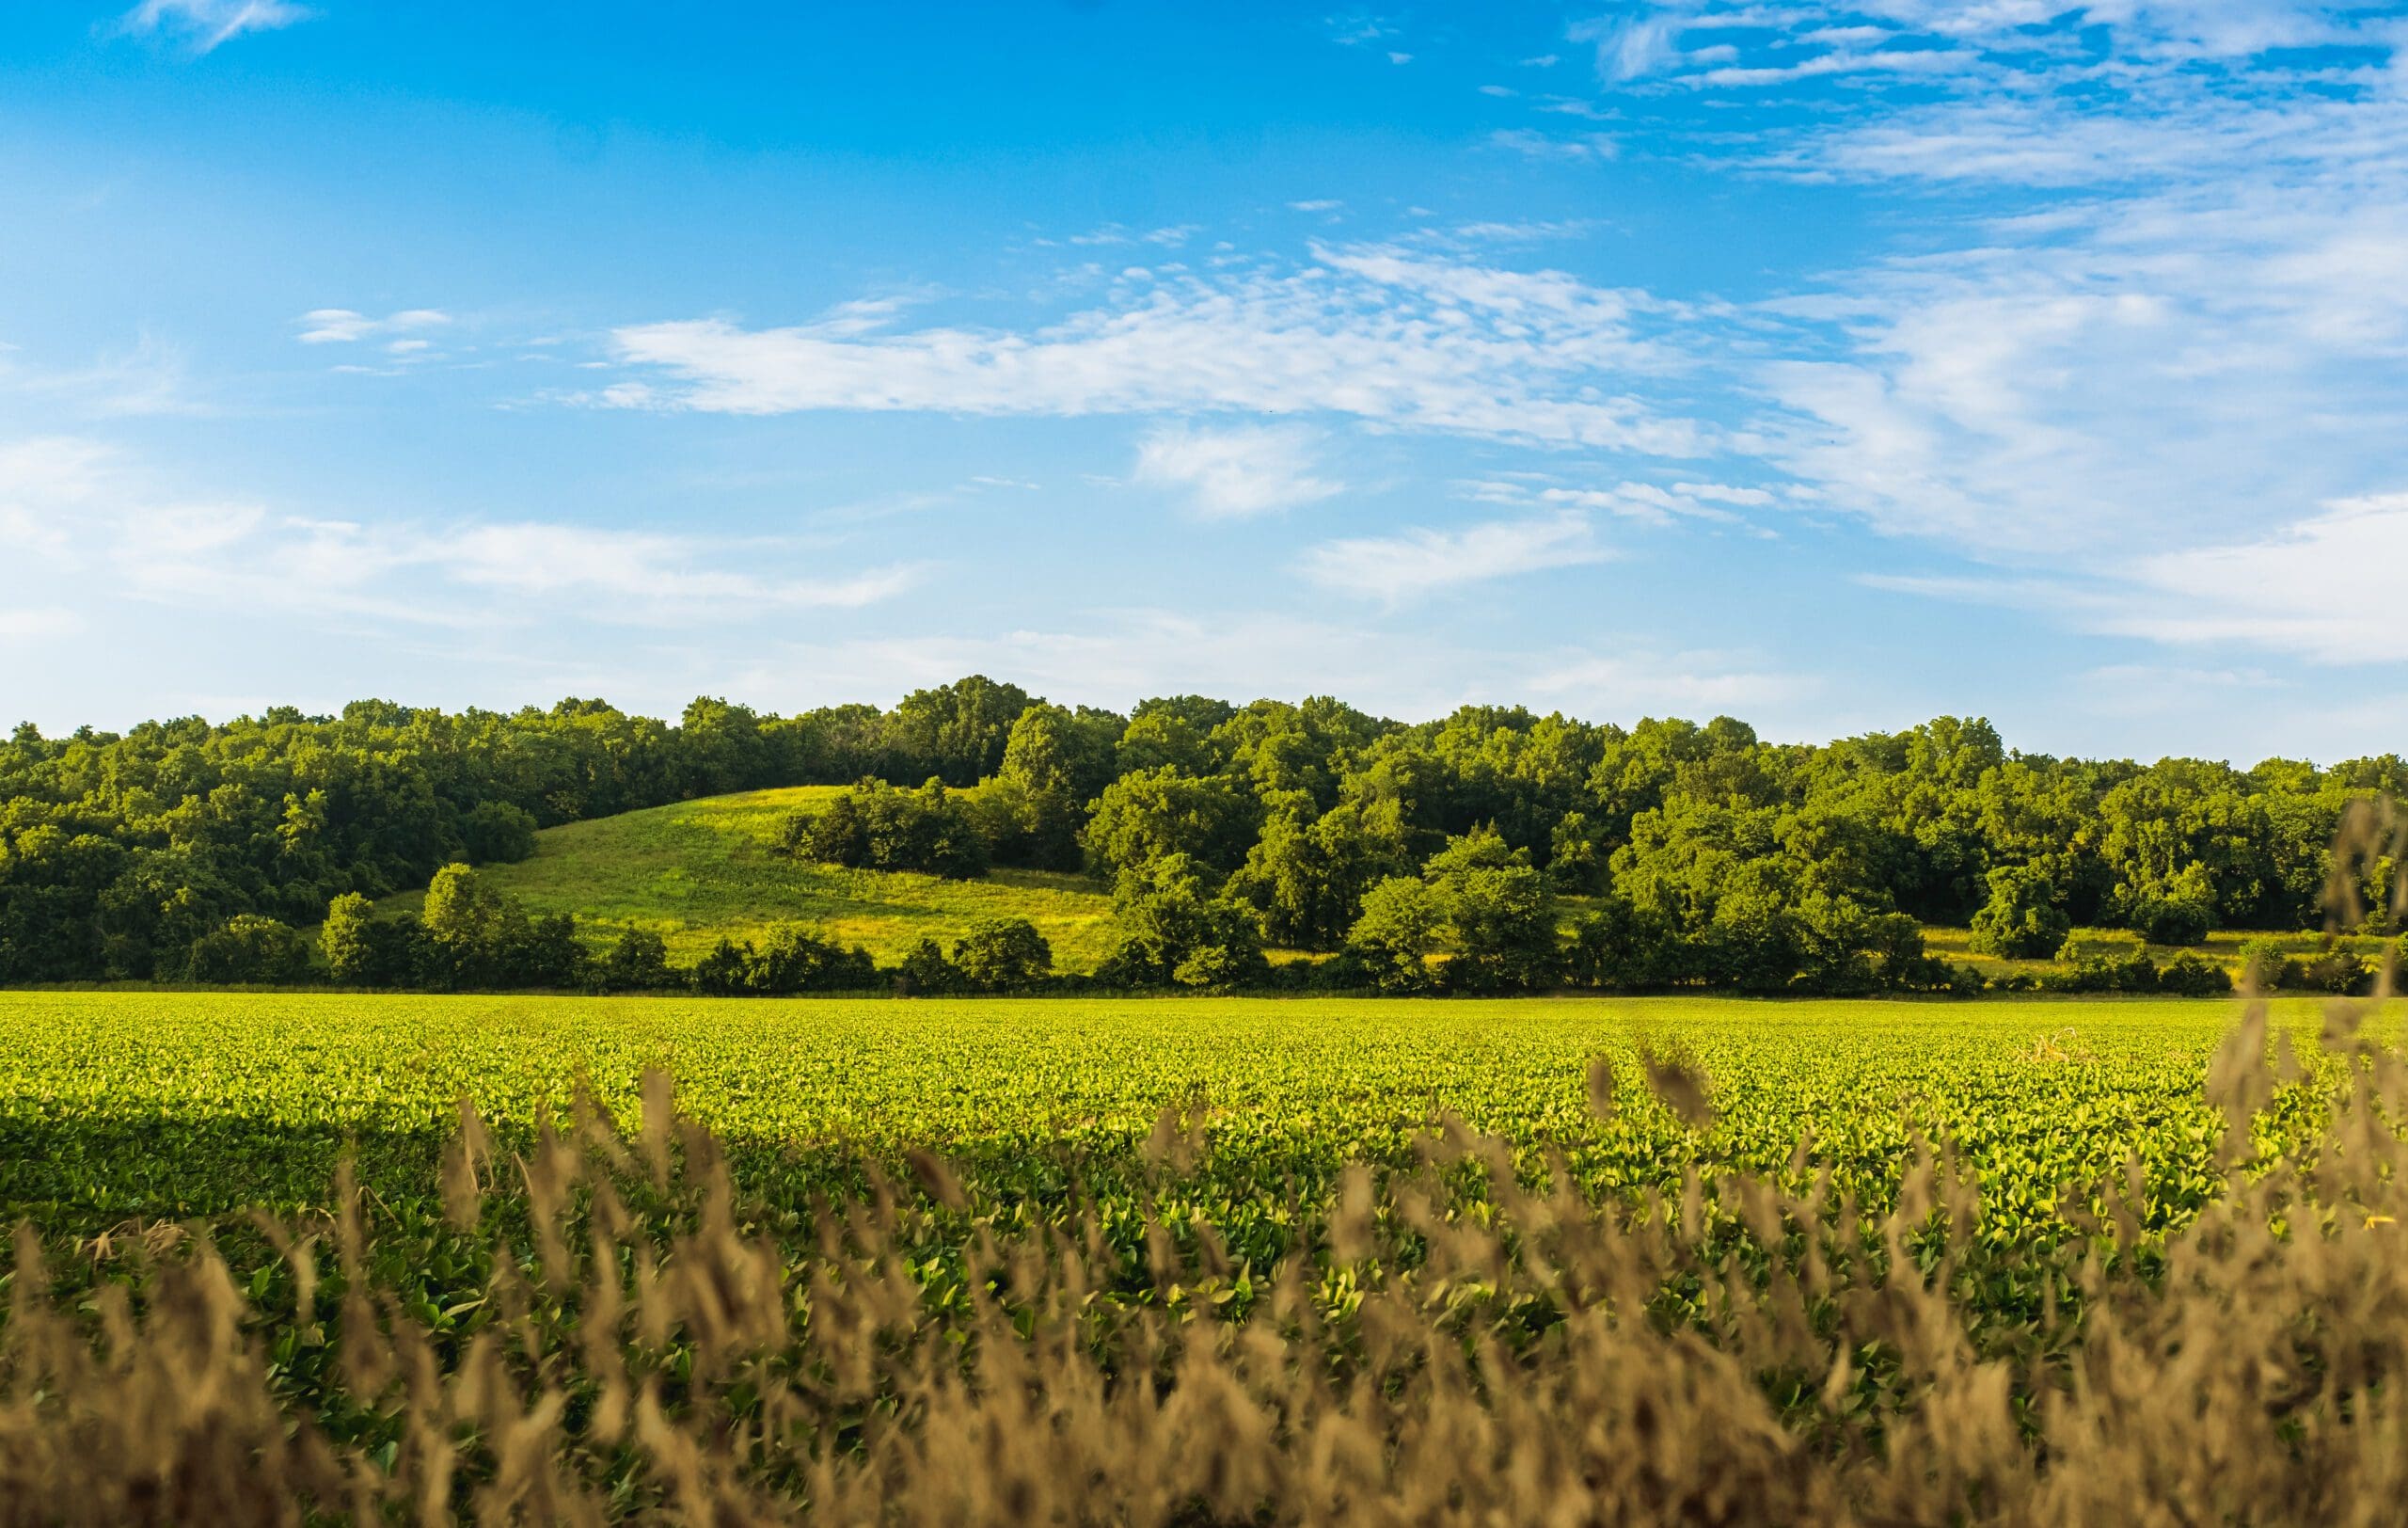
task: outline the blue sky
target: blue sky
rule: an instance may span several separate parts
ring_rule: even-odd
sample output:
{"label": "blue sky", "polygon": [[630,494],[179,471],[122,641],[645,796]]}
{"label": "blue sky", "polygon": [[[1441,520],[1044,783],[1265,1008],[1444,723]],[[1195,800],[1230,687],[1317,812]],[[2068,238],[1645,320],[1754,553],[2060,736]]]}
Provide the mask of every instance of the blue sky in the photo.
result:
{"label": "blue sky", "polygon": [[1065,701],[1327,692],[1407,719],[1502,700],[1605,719],[1728,712],[1800,740],[1977,712],[2036,751],[2336,757],[2400,748],[2408,649],[2408,11],[2240,0],[1412,8],[477,5],[372,0],[20,0],[0,11],[0,710],[55,728],[377,695],[451,707],[596,694],[659,714],[704,692],[784,711],[986,672]]}

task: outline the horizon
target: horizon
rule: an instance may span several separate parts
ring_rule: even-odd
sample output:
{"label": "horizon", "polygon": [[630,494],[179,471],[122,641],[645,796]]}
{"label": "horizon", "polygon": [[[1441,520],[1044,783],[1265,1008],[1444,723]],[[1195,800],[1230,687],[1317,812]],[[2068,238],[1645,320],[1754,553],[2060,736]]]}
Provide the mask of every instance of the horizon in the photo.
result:
{"label": "horizon", "polygon": [[[2244,773],[2273,763],[2304,763],[2321,772],[2353,762],[2400,758],[2399,749],[2323,757],[2269,753],[2251,759],[2168,753],[2147,757],[2131,754],[2066,754],[2023,747],[1988,716],[1939,713],[1898,726],[1821,737],[1768,735],[1747,716],[1734,713],[1654,713],[1627,716],[1592,716],[1560,708],[1545,710],[1511,702],[1466,701],[1460,709],[1520,710],[1540,721],[1554,717],[1583,726],[1628,731],[1649,722],[1682,722],[1702,727],[1720,719],[1747,725],[1766,746],[1822,749],[1870,737],[1901,737],[1943,721],[1991,728],[2008,756],[2098,764],[2121,763],[2146,768],[2173,759],[2223,765]],[[303,724],[337,724],[350,705],[383,705],[411,711],[432,710],[456,716],[474,710],[503,717],[525,712],[547,713],[564,705],[600,705],[632,719],[657,722],[673,729],[682,726],[682,706],[657,712],[621,707],[603,694],[561,696],[553,702],[495,707],[425,705],[376,696],[358,696],[323,712],[286,704],[216,717],[195,714],[150,717],[121,727],[88,723],[55,732],[36,725],[44,742],[71,741],[85,728],[103,737],[123,737],[137,727],[171,724],[197,717],[210,727],[223,730],[244,721],[268,726],[267,710],[294,709]],[[749,710],[763,721],[789,719],[821,708],[815,706],[787,710],[755,706],[737,695],[697,695],[689,703],[710,700]],[[1073,708],[1089,708],[1089,702],[1067,703],[1027,688],[1008,676],[961,675],[936,689],[974,679],[1022,689],[1031,707],[1054,705]],[[1189,692],[1242,711],[1259,704],[1299,706],[1308,699],[1324,698],[1351,705],[1343,695],[1256,696],[1246,700]],[[1456,713],[1412,719],[1364,709],[1374,722],[1407,729],[1441,724]],[[1183,697],[1164,694],[1092,708],[1125,719],[1149,701]],[[880,714],[892,715],[907,694],[870,703]]]}
{"label": "horizon", "polygon": [[0,704],[47,735],[397,692],[508,711],[527,693],[594,695],[659,717],[705,693],[787,714],[990,674],[1072,706],[1166,693],[1328,695],[1407,723],[1485,703],[1610,720],[1735,715],[1769,738],[1822,742],[1956,714],[2052,756],[2347,759],[2399,752],[2403,645],[2384,632],[2408,534],[2408,14],[2396,5],[2230,4],[1522,7],[1500,14],[935,8],[872,15],[740,6],[675,20],[627,4],[533,10],[349,0],[35,0],[0,18]]}

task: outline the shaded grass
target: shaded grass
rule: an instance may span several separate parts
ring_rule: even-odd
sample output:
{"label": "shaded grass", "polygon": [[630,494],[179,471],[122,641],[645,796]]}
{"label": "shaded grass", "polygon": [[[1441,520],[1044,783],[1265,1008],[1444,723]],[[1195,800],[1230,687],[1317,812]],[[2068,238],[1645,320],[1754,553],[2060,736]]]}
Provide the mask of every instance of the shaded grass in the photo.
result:
{"label": "shaded grass", "polygon": [[[2242,947],[2258,940],[2270,941],[2289,956],[2310,961],[2326,951],[2325,935],[2318,931],[2216,930],[2199,947],[2147,944],[2129,929],[2076,928],[2069,937],[2080,956],[2123,956],[2141,949],[2161,966],[2185,952],[2224,969],[2238,980],[2242,974]],[[1929,952],[1971,965],[1988,978],[2016,973],[2036,977],[2065,968],[2049,959],[2022,960],[1973,952],[1969,929],[1928,925],[1923,931]],[[2333,947],[2353,951],[2373,963],[2380,963],[2385,940],[2370,935],[2339,935]]]}
{"label": "shaded grass", "polygon": [[[819,810],[844,788],[819,786],[779,788],[702,799],[544,830],[532,859],[484,870],[491,883],[538,914],[572,913],[592,943],[604,946],[629,927],[659,933],[676,962],[690,963],[721,937],[759,940],[773,924],[796,922],[820,925],[842,943],[859,943],[883,963],[896,961],[925,936],[948,946],[980,917],[1025,917],[1049,940],[1060,970],[1090,970],[1103,953],[1110,911],[1109,893],[1080,875],[1003,868],[979,881],[964,882],[911,873],[859,870],[794,862],[773,852],[778,825],[795,810]],[[419,910],[423,892],[388,898],[381,906],[388,913]]]}

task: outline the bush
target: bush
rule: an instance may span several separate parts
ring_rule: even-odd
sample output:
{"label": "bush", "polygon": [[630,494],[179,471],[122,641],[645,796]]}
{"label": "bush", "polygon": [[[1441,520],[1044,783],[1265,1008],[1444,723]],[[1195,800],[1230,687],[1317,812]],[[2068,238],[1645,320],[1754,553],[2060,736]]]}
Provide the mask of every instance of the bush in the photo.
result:
{"label": "bush", "polygon": [[2158,974],[2157,986],[2162,992],[2184,996],[2212,996],[2231,994],[2235,985],[2231,977],[2222,966],[2210,963],[2194,952],[2185,950],[2165,964]]}
{"label": "bush", "polygon": [[2161,946],[2194,946],[2204,943],[2214,923],[2212,904],[2190,898],[2147,893],[2131,899],[2126,915],[2127,925],[2147,943]]}
{"label": "bush", "polygon": [[1097,970],[1098,980],[1110,987],[1178,986],[1217,990],[1259,984],[1269,970],[1261,951],[1260,928],[1254,909],[1229,899],[1208,895],[1197,864],[1183,853],[1175,853],[1122,872],[1115,886],[1115,942]]}
{"label": "bush", "polygon": [[689,983],[698,995],[713,996],[744,995],[749,990],[754,952],[750,941],[739,945],[723,936],[689,971]]}
{"label": "bush", "polygon": [[876,984],[876,967],[866,951],[858,947],[848,949],[800,925],[782,925],[772,930],[748,965],[745,991],[761,995],[790,995],[803,993],[867,990]]}
{"label": "bush", "polygon": [[985,873],[989,858],[979,824],[968,804],[934,778],[916,790],[907,790],[869,778],[836,798],[816,817],[798,813],[784,820],[778,837],[780,851],[795,858],[855,868],[917,872],[972,880]]}
{"label": "bush", "polygon": [[529,812],[507,802],[485,801],[471,808],[461,822],[464,857],[472,864],[515,863],[530,858],[535,850],[537,823]]}
{"label": "bush", "polygon": [[240,915],[193,943],[188,964],[188,978],[199,983],[288,985],[305,981],[310,973],[309,944],[301,932],[277,919],[253,915]]}
{"label": "bush", "polygon": [[2069,994],[2151,993],[2159,990],[2160,971],[2145,951],[2135,951],[2127,956],[2091,956],[2076,962],[2070,970],[2051,972],[2038,979],[2039,991]]}
{"label": "bush", "polygon": [[1444,917],[1435,892],[1418,877],[1390,877],[1374,883],[1362,899],[1360,915],[1350,932],[1345,948],[1352,971],[1359,973],[1365,984],[1389,993],[1418,993],[1428,990],[1434,981],[1427,962]]}
{"label": "bush", "polygon": [[960,972],[935,940],[923,936],[905,956],[895,971],[894,986],[897,995],[945,995],[962,992],[967,985]]}
{"label": "bush", "polygon": [[1030,921],[1019,918],[987,918],[974,923],[954,947],[951,963],[966,986],[974,991],[989,993],[1030,992],[1043,983],[1052,971],[1053,954],[1049,944]]}
{"label": "bush", "polygon": [[2058,949],[2070,931],[2071,922],[2057,904],[2057,891],[2048,875],[2032,866],[2009,866],[1992,869],[1988,875],[1988,899],[1971,918],[1971,947],[1977,952],[2016,959],[2043,959]]}
{"label": "bush", "polygon": [[2368,962],[2349,950],[2334,949],[2307,963],[2301,969],[2301,985],[2310,991],[2339,995],[2361,995],[2370,991],[2373,984],[2374,970]]}
{"label": "bush", "polygon": [[595,984],[607,992],[663,991],[676,982],[667,964],[665,945],[658,934],[641,929],[627,929],[593,968]]}
{"label": "bush", "polygon": [[2239,952],[2243,984],[2251,984],[2260,993],[2298,987],[2302,980],[2301,965],[2284,951],[2276,941],[2263,938],[2244,942]]}

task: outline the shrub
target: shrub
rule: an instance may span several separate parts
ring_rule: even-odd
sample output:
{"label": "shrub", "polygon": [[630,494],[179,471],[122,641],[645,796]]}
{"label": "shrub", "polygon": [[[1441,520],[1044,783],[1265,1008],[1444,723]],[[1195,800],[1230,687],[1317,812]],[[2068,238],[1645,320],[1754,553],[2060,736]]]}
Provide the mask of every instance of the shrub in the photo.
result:
{"label": "shrub", "polygon": [[2173,995],[2196,997],[2228,995],[2234,988],[2233,979],[2222,966],[2206,961],[2194,952],[2185,950],[2165,964],[2158,974],[2157,985],[2160,990]]}
{"label": "shrub", "polygon": [[594,966],[594,982],[605,991],[622,992],[663,990],[673,985],[675,980],[667,964],[665,945],[659,935],[642,929],[627,929]]}
{"label": "shrub", "polygon": [[277,919],[256,915],[240,915],[193,943],[187,974],[194,981],[227,984],[293,984],[306,980],[311,971],[308,938],[296,930]]}
{"label": "shrub", "polygon": [[2055,885],[2044,872],[2031,866],[2008,866],[1989,870],[1987,880],[1989,899],[1971,918],[1971,947],[1977,952],[2017,959],[2043,959],[2058,949],[2070,931],[2071,922],[2059,906]]}
{"label": "shrub", "polygon": [[772,930],[750,963],[745,990],[760,995],[787,995],[811,992],[863,991],[876,984],[876,969],[866,951],[857,947],[847,948],[820,936],[816,931],[799,925],[782,925]]}
{"label": "shrub", "polygon": [[2126,914],[2127,925],[2147,943],[2160,946],[2193,946],[2204,943],[2214,923],[2212,904],[2189,898],[2147,893],[2132,899]]}
{"label": "shrub", "polygon": [[895,967],[894,986],[898,995],[938,996],[960,993],[966,986],[962,974],[934,939],[922,937]]}
{"label": "shrub", "polygon": [[2072,994],[2145,994],[2159,990],[2160,971],[2145,951],[2136,950],[2126,956],[2100,955],[2080,959],[2068,970],[2050,972],[2039,978],[2038,984],[2041,991]]}
{"label": "shrub", "polygon": [[2337,948],[2305,963],[2301,970],[2301,984],[2309,991],[2340,995],[2361,995],[2372,988],[2374,972],[2367,961],[2350,951]]}
{"label": "shrub", "polygon": [[1427,883],[1416,877],[1390,877],[1374,883],[1363,897],[1360,914],[1349,935],[1344,952],[1351,958],[1351,970],[1359,971],[1366,984],[1390,993],[1419,993],[1434,984],[1428,960],[1444,918],[1435,894]]}
{"label": "shrub", "polygon": [[2299,986],[2302,979],[2299,963],[2289,956],[2275,940],[2260,938],[2243,942],[2240,953],[2242,981],[2262,993]]}
{"label": "shrub", "polygon": [[781,825],[778,841],[781,852],[797,858],[855,868],[917,872],[972,880],[986,873],[987,851],[978,821],[968,804],[934,778],[916,790],[901,789],[876,779],[866,779],[836,798],[817,815],[794,814]]}
{"label": "shrub", "polygon": [[1098,979],[1110,986],[1141,987],[1172,985],[1214,989],[1258,984],[1267,971],[1256,913],[1244,903],[1208,894],[1198,866],[1184,853],[1175,853],[1122,872],[1115,886],[1115,942],[1097,969]]}
{"label": "shrub", "polygon": [[472,864],[515,863],[531,857],[535,850],[537,822],[526,810],[503,801],[479,802],[462,820],[462,847],[465,857]]}
{"label": "shrub", "polygon": [[1052,971],[1053,954],[1050,945],[1033,924],[1022,918],[986,918],[974,923],[953,947],[952,963],[969,989],[990,993],[1028,992],[1042,984]]}
{"label": "shrub", "polygon": [[754,949],[749,941],[739,945],[723,936],[689,971],[689,983],[697,994],[714,996],[738,996],[750,990],[750,977]]}

